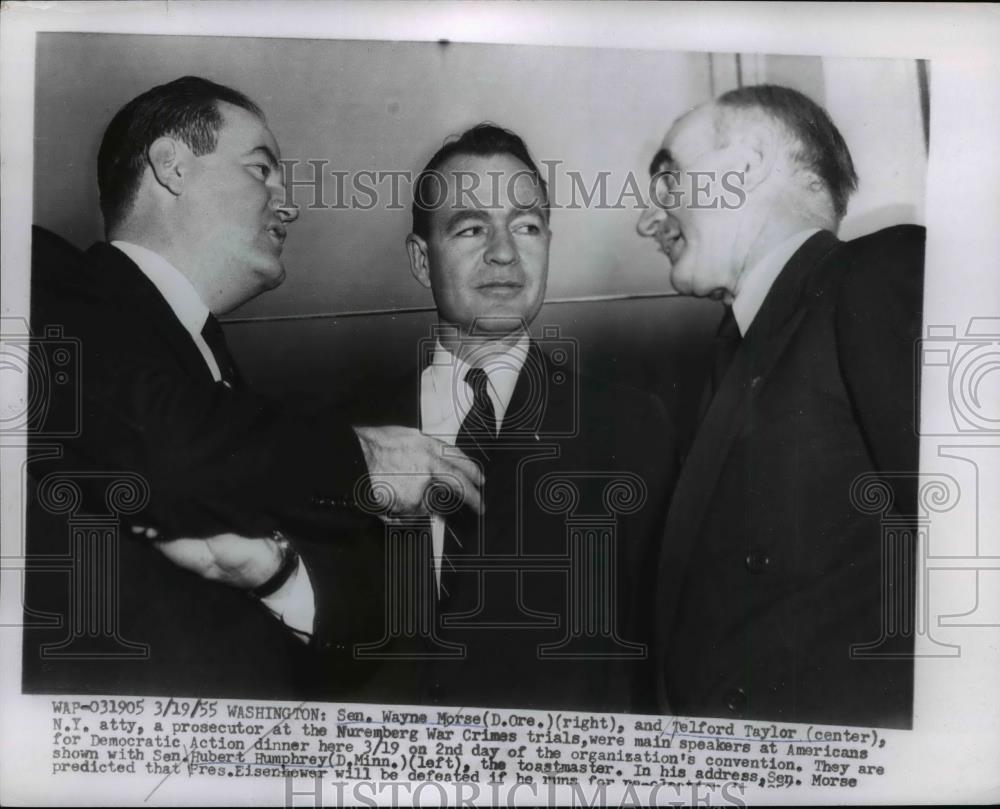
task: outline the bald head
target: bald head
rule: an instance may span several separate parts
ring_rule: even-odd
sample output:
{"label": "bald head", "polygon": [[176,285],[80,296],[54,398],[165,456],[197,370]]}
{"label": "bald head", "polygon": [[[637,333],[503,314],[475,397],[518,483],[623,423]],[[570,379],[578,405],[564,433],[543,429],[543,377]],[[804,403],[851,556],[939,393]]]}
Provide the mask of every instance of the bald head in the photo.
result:
{"label": "bald head", "polygon": [[744,270],[793,233],[815,227],[836,231],[858,180],[846,144],[827,114],[804,95],[788,88],[765,85],[734,90],[679,117],[669,130],[651,164],[654,199],[637,223],[640,234],[655,239],[671,262],[671,282],[680,293],[730,300],[737,294]]}
{"label": "bald head", "polygon": [[844,217],[850,195],[857,189],[858,178],[846,142],[824,109],[800,92],[789,88],[772,85],[756,85],[737,89],[724,94],[715,101],[717,144],[722,146],[753,126],[768,126],[773,129],[777,143],[792,166],[812,175],[820,184],[829,198],[834,218],[838,222]]}

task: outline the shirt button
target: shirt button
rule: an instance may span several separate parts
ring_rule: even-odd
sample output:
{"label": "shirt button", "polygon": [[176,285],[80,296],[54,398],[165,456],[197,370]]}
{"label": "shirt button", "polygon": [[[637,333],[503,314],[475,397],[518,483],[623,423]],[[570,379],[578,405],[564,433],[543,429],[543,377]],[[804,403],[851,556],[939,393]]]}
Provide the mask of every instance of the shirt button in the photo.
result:
{"label": "shirt button", "polygon": [[743,688],[735,688],[727,692],[725,696],[725,703],[728,710],[732,713],[737,714],[741,714],[745,711],[747,702],[746,693]]}
{"label": "shirt button", "polygon": [[755,550],[747,555],[745,561],[745,567],[751,574],[755,575],[762,574],[770,564],[770,557],[763,551]]}

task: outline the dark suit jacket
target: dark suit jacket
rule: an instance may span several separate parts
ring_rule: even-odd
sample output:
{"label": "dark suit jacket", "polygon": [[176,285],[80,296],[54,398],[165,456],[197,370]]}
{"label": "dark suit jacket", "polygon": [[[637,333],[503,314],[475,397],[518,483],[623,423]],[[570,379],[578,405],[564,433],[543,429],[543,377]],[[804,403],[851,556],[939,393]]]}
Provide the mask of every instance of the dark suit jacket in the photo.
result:
{"label": "dark suit jacket", "polygon": [[[852,485],[865,473],[909,473],[886,478],[895,501],[886,518],[913,517],[919,445],[914,424],[915,348],[920,329],[924,229],[901,225],[844,244],[826,231],[812,236],[790,260],[771,289],[703,419],[681,473],[667,521],[659,577],[658,644],[662,707],[678,714],[902,727],[912,724],[913,634],[887,629],[913,626],[913,557],[902,567],[898,560],[913,551],[908,539],[883,566],[882,514],[866,513],[852,503]],[[850,648],[880,641],[879,656],[859,658]],[[901,610],[884,620],[882,603],[892,597]]]}
{"label": "dark suit jacket", "polygon": [[[555,347],[549,354],[533,341],[485,469],[485,512],[480,525],[458,553],[446,540],[447,560],[459,567],[446,597],[433,600],[439,641],[463,648],[461,659],[443,658],[407,663],[386,661],[381,671],[386,678],[371,699],[441,705],[553,709],[654,711],[656,686],[652,661],[652,598],[657,547],[675,470],[673,432],[661,402],[650,394],[606,384],[574,373],[568,352]],[[420,368],[360,402],[362,417],[373,423],[420,424]],[[590,591],[574,613],[568,610],[573,576],[583,579],[588,569],[613,590],[614,622],[585,613],[601,600]],[[610,525],[616,540],[612,553],[571,570],[568,562],[574,542],[589,542]],[[549,649],[565,656],[547,656],[540,646],[555,647],[576,629],[575,645]],[[575,506],[563,511],[563,483],[578,494]],[[580,632],[595,632],[602,619],[610,637],[579,637]],[[464,626],[451,624],[461,612],[477,612]]]}
{"label": "dark suit jacket", "polygon": [[[108,244],[97,244],[84,255],[53,235],[36,228],[32,280],[33,351],[44,353],[56,337],[42,337],[47,327],[57,326],[73,349],[75,385],[48,384],[50,413],[35,425],[28,473],[33,494],[29,502],[28,565],[51,565],[71,551],[73,526],[84,516],[111,518],[118,538],[103,561],[115,569],[104,588],[112,611],[80,638],[68,571],[31,573],[26,589],[30,629],[26,632],[24,680],[26,690],[246,697],[275,697],[317,693],[334,694],[350,668],[349,648],[357,632],[368,638],[382,623],[380,593],[358,582],[381,580],[381,529],[349,506],[367,484],[361,449],[349,426],[331,409],[291,414],[244,385],[233,390],[214,382],[201,354],[154,286],[124,254]],[[205,536],[228,530],[256,536],[278,528],[292,536],[313,582],[317,609],[315,641],[308,649],[266,611],[237,590],[203,580],[174,566],[144,541],[133,538],[127,524],[155,525],[164,537]],[[54,475],[72,480],[84,498],[74,509],[60,510],[44,480]],[[124,476],[135,483],[135,504],[107,498],[109,482]],[[94,659],[78,660],[44,647],[75,636],[71,649],[98,651]],[[97,544],[82,544],[75,575],[98,558]],[[54,437],[49,426],[59,421],[77,423],[77,434]],[[34,613],[58,616],[55,627],[30,617]]]}

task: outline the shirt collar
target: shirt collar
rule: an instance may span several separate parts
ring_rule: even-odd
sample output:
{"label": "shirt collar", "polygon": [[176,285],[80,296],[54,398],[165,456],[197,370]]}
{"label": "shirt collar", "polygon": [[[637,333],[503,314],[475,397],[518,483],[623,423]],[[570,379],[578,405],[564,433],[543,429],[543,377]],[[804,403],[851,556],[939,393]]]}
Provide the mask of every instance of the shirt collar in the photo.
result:
{"label": "shirt collar", "polygon": [[130,258],[157,289],[180,322],[189,333],[196,336],[200,335],[210,312],[189,280],[167,260],[157,253],[138,245],[116,239],[110,243]]}
{"label": "shirt collar", "polygon": [[[472,394],[464,380],[471,366],[462,359],[452,354],[437,340],[430,363],[423,373],[421,385],[423,432],[436,435],[444,440],[450,435],[452,441],[472,405]],[[498,426],[502,424],[530,347],[530,336],[525,333],[508,351],[491,356],[478,366],[486,372],[489,383],[488,393],[494,406]],[[429,399],[433,399],[436,404],[432,406]]]}
{"label": "shirt collar", "polygon": [[744,272],[739,291],[732,304],[732,310],[741,334],[745,336],[775,281],[785,266],[799,248],[813,235],[822,228],[811,228],[794,233],[774,247],[751,267]]}

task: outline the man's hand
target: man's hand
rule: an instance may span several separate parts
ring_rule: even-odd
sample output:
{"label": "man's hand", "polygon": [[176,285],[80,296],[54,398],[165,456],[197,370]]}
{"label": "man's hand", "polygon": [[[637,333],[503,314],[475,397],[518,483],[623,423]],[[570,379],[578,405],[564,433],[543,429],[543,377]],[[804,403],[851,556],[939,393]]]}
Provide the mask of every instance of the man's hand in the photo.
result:
{"label": "man's hand", "polygon": [[202,539],[183,538],[161,541],[156,541],[158,534],[155,529],[132,526],[133,533],[145,535],[172,562],[209,580],[248,590],[261,586],[276,573],[282,562],[283,554],[280,542],[270,537],[248,538],[229,533]]}
{"label": "man's hand", "polygon": [[395,426],[381,427],[355,427],[365,457],[374,494],[377,499],[385,497],[388,491],[393,502],[379,503],[388,508],[389,516],[413,514],[425,514],[433,510],[435,498],[427,496],[429,485],[442,486],[449,491],[457,501],[463,501],[477,513],[482,513],[483,505],[480,489],[483,483],[483,476],[478,466],[459,450],[434,438],[424,435],[417,429]]}

